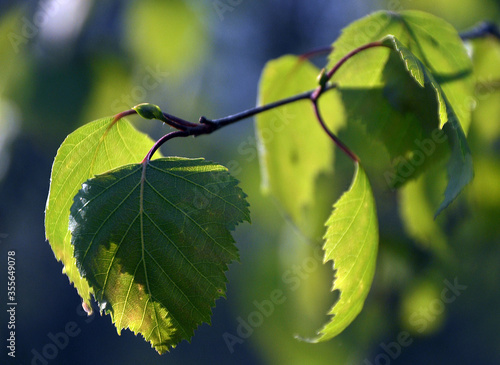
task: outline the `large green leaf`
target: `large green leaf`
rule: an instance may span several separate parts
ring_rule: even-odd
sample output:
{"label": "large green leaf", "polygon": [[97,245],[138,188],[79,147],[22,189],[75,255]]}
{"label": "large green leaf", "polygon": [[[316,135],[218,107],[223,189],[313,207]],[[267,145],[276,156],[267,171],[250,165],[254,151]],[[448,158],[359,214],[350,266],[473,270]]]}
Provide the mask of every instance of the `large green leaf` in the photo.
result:
{"label": "large green leaf", "polygon": [[446,173],[441,169],[432,168],[423,175],[414,180],[409,182],[399,190],[399,196],[398,203],[403,225],[408,235],[414,239],[421,247],[433,253],[442,258],[449,258],[451,253],[448,249],[447,242],[447,238],[441,226],[443,217],[439,217],[437,221],[433,216],[435,208],[441,199],[440,193],[446,184]]}
{"label": "large green leaf", "polygon": [[46,236],[57,259],[63,263],[64,267],[63,271],[74,285],[86,304],[90,307],[90,294],[87,281],[80,276],[74,258],[70,232],[68,228],[70,209],[74,197],[80,189],[83,182],[93,176],[129,163],[141,161],[154,143],[149,137],[133,128],[127,121],[123,119],[112,125],[112,118],[105,118],[87,124],[70,134],[61,145],[55,158],[52,169],[50,188],[45,211],[45,224]]}
{"label": "large green leaf", "polygon": [[[463,131],[469,127],[473,86],[471,74],[471,62],[455,29],[443,20],[425,13],[414,11],[405,11],[400,14],[389,12],[378,12],[353,23],[345,29],[335,44],[330,59],[330,68],[351,50],[373,41],[379,41],[388,35],[393,37],[385,39],[385,44],[397,51],[400,57],[382,47],[367,50],[345,63],[334,76],[333,80],[339,84],[349,124],[356,123],[364,125],[370,138],[376,137],[383,142],[389,153],[392,164],[395,168],[393,183],[402,183],[424,171],[431,163],[441,160],[445,153],[451,153],[448,168],[450,178],[444,201],[439,208],[438,212],[448,205],[472,176],[468,148]],[[422,143],[443,128],[449,143],[434,146],[432,153],[412,164],[411,171],[404,170],[405,164],[415,158],[415,151],[421,155]],[[365,162],[370,161],[370,150],[356,151]],[[401,59],[405,67],[401,68]]]}
{"label": "large green leaf", "polygon": [[[465,48],[456,30],[448,23],[442,19],[427,13],[419,11],[404,11],[400,13],[381,11],[372,14],[353,23],[344,29],[340,37],[334,42],[334,49],[330,57],[329,67],[333,67],[342,57],[350,51],[367,43],[380,40],[389,34],[394,36],[429,69],[441,86],[465,131],[470,123],[471,94],[473,90],[472,65]],[[355,57],[339,69],[334,78],[343,87],[369,87],[384,86],[383,72],[389,56],[388,52],[381,49],[371,49],[359,57]]]}
{"label": "large green leaf", "polygon": [[[321,175],[331,174],[333,170],[334,145],[322,129],[315,116],[310,100],[304,100],[281,107],[277,110],[259,114],[256,118],[256,125],[263,189],[274,196],[286,213],[296,225],[306,231],[314,220],[323,223],[326,216],[319,219],[315,219],[317,201],[322,200],[328,204],[327,209],[331,206],[330,202],[318,193],[316,185]],[[295,56],[288,55],[268,62],[262,74],[259,87],[259,98],[258,103],[262,105],[318,87],[317,78],[320,71],[308,61]],[[337,131],[343,123],[343,108],[339,97],[334,89],[322,95],[320,102],[321,111],[332,130]]]}
{"label": "large green leaf", "polygon": [[328,228],[325,237],[326,241],[323,248],[325,252],[324,262],[334,260],[335,278],[332,290],[340,290],[340,298],[330,310],[329,315],[333,316],[330,320],[318,333],[318,337],[311,341],[316,342],[325,341],[339,334],[355,319],[362,309],[366,298],[369,292],[374,275],[378,248],[378,225],[375,204],[371,187],[366,174],[361,165],[356,164],[356,170],[352,185],[334,205],[334,210],[326,224]]}
{"label": "large green leaf", "polygon": [[76,196],[71,210],[70,225],[77,263],[81,273],[89,283],[102,309],[110,313],[119,333],[122,328],[129,328],[136,333],[140,333],[162,354],[184,339],[190,339],[196,327],[203,322],[210,322],[211,308],[217,298],[225,294],[227,264],[239,257],[230,232],[240,222],[250,219],[244,194],[226,168],[198,159],[165,158],[139,164],[124,166],[86,181]]}

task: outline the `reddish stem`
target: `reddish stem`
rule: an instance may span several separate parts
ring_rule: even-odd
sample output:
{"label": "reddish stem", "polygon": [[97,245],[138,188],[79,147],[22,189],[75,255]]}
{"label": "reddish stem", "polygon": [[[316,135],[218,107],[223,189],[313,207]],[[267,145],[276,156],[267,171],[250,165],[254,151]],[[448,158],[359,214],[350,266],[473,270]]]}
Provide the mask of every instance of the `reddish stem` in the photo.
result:
{"label": "reddish stem", "polygon": [[115,115],[111,124],[112,125],[113,125],[118,121],[123,118],[127,116],[137,114],[137,113],[134,109],[130,109],[119,113]]}
{"label": "reddish stem", "polygon": [[312,102],[315,114],[321,126],[327,134],[344,153],[355,162],[359,162],[358,156],[347,147],[326,125],[321,115],[318,104],[318,100],[324,91],[327,84],[342,65],[353,56],[367,49],[377,47],[386,46],[380,41],[368,43],[353,50],[348,53],[338,61],[322,80],[320,85],[311,95],[310,99]]}
{"label": "reddish stem", "polygon": [[323,47],[312,50],[301,55],[299,57],[300,60],[303,60],[312,58],[316,56],[332,52],[333,48],[332,46],[327,46],[329,47]]}
{"label": "reddish stem", "polygon": [[331,130],[327,127],[321,114],[319,109],[317,100],[312,100],[313,107],[316,117],[323,129],[327,134],[344,153],[355,162],[359,162],[358,156],[347,147]]}
{"label": "reddish stem", "polygon": [[327,74],[328,81],[329,80],[330,80],[337,70],[349,59],[355,55],[367,49],[377,47],[385,47],[385,46],[381,41],[378,41],[374,42],[368,43],[353,50],[340,59],[337,63]]}

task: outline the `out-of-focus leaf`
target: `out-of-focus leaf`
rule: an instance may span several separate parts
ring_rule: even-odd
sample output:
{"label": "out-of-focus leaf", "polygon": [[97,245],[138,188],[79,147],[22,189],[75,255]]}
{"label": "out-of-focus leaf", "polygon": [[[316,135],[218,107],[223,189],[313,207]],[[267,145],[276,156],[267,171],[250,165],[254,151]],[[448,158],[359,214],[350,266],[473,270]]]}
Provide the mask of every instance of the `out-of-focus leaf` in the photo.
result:
{"label": "out-of-focus leaf", "polygon": [[[126,38],[134,52],[134,56],[145,66],[155,69],[159,67],[169,73],[169,77],[173,80],[193,71],[197,64],[202,61],[207,51],[208,42],[207,38],[209,33],[204,28],[200,19],[194,10],[194,6],[200,6],[200,4],[189,5],[186,1],[176,0],[166,1],[144,0],[140,2],[131,2],[127,11]],[[155,80],[149,80],[149,84]]]}
{"label": "out-of-focus leaf", "polygon": [[481,138],[490,143],[499,138],[500,134],[500,66],[500,41],[489,37],[472,41],[472,57],[474,68],[474,76],[476,77],[475,94],[475,99],[477,103],[477,108],[473,111],[474,124]]}
{"label": "out-of-focus leaf", "polygon": [[409,236],[413,238],[423,248],[430,251],[443,258],[450,254],[447,244],[447,238],[440,225],[440,219],[433,219],[435,206],[437,206],[441,198],[439,193],[445,187],[446,183],[445,172],[436,168],[432,168],[425,174],[420,176],[414,180],[410,181],[399,189],[399,199],[400,213],[404,227]]}
{"label": "out-of-focus leaf", "polygon": [[[322,129],[315,116],[310,100],[303,100],[280,108],[276,111],[259,114],[256,119],[256,125],[261,166],[263,190],[274,196],[286,213],[297,226],[306,231],[312,220],[310,216],[315,214],[314,207],[318,200],[331,204],[316,188],[317,180],[322,176],[333,172],[334,145]],[[259,88],[259,106],[315,88],[318,84],[316,80],[320,71],[309,62],[294,56],[285,56],[267,63],[262,75]],[[343,107],[335,90],[330,90],[321,96],[320,104],[321,112],[332,130],[337,131],[343,123]]]}

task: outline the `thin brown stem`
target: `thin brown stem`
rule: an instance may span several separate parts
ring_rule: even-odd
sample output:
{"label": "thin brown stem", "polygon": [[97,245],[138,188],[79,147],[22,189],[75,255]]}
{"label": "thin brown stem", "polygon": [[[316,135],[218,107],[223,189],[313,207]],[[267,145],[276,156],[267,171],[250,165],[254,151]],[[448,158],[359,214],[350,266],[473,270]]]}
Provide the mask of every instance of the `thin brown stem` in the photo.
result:
{"label": "thin brown stem", "polygon": [[165,135],[158,140],[153,146],[147,154],[141,163],[147,162],[150,161],[155,152],[159,149],[160,146],[169,140],[178,137],[186,137],[190,135],[189,132],[185,131],[174,131]]}
{"label": "thin brown stem", "polygon": [[[216,130],[239,121],[275,108],[301,100],[307,99],[311,100],[316,117],[324,130],[340,149],[356,163],[359,159],[326,125],[319,110],[318,103],[319,97],[326,91],[336,87],[336,84],[329,84],[329,81],[338,69],[350,58],[360,52],[370,48],[384,46],[381,42],[372,42],[355,49],[343,57],[328,73],[323,75],[320,81],[320,86],[316,89],[299,94],[268,104],[249,109],[245,111],[229,116],[223,118],[211,120],[203,116],[200,118],[199,123],[192,123],[169,114],[162,112],[161,120],[178,130],[165,135],[157,141],[145,157],[143,162],[149,161],[160,146],[169,140],[178,137],[197,136],[205,134],[210,134]],[[316,50],[302,56],[303,58],[310,57],[319,53],[325,53],[331,51],[331,47],[322,49]],[[136,112],[133,110],[118,114],[115,118],[131,114]]]}
{"label": "thin brown stem", "polygon": [[299,58],[301,60],[309,59],[314,57],[332,52],[333,48],[332,46],[325,46],[327,47],[323,47],[315,49],[300,55]]}
{"label": "thin brown stem", "polygon": [[320,112],[318,104],[318,100],[311,100],[312,102],[314,112],[316,117],[324,131],[345,154],[355,162],[359,162],[358,156],[353,152],[334,134],[327,126]]}
{"label": "thin brown stem", "polygon": [[353,50],[340,59],[334,67],[326,74],[327,77],[329,81],[332,77],[343,64],[352,57],[357,54],[367,49],[377,47],[385,47],[385,45],[380,41],[376,41],[374,42],[368,43]]}

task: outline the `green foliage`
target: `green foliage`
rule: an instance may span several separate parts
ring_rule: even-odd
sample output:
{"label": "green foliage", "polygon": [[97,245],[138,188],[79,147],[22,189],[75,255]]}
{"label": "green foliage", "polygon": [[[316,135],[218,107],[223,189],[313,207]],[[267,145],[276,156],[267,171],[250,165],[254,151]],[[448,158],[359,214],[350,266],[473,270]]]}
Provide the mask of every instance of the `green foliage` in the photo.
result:
{"label": "green foliage", "polygon": [[[323,175],[332,176],[334,157],[334,146],[315,119],[310,102],[304,100],[283,107],[279,112],[271,112],[260,114],[256,117],[256,126],[262,177],[262,186],[264,191],[273,195],[293,222],[306,232],[314,221],[310,216],[315,214],[315,209],[318,203],[317,180]],[[320,71],[308,61],[289,55],[269,62],[262,73],[259,89],[259,105],[267,104],[312,89],[317,86],[316,78]],[[335,117],[328,121],[333,130],[338,130],[343,123],[342,108],[338,95],[332,91],[323,96],[322,103],[324,114]]]}
{"label": "green foliage", "polygon": [[[126,38],[141,63],[146,66],[151,65],[160,65],[169,72],[169,77],[172,82],[188,73],[202,61],[207,52],[208,38],[208,33],[204,32],[201,21],[197,19],[197,15],[193,8],[183,1],[173,0],[166,2],[151,0],[145,0],[140,3],[131,3],[127,5],[126,24]],[[169,44],[168,49],[163,45]]]}
{"label": "green foliage", "polygon": [[64,267],[63,271],[74,285],[85,303],[90,307],[90,293],[87,281],[78,272],[71,243],[71,235],[68,228],[69,222],[69,213],[74,197],[80,189],[82,183],[93,176],[134,161],[140,162],[153,143],[149,137],[138,131],[123,119],[113,124],[111,118],[105,118],[87,124],[70,134],[61,145],[56,155],[52,169],[50,188],[46,206],[45,217],[46,236],[57,259],[63,263]]}
{"label": "green foliage", "polygon": [[224,167],[197,159],[166,158],[134,165],[128,165],[98,176],[85,182],[76,196],[71,210],[70,225],[77,264],[82,274],[89,283],[101,308],[110,313],[117,328],[129,328],[136,333],[141,333],[159,353],[163,353],[184,339],[190,339],[195,328],[203,322],[210,322],[211,308],[218,297],[224,295],[226,279],[224,272],[231,261],[239,257],[230,232],[240,221],[250,220],[245,196]]}
{"label": "green foliage", "polygon": [[323,249],[325,253],[324,261],[334,261],[335,277],[333,289],[340,291],[340,297],[329,312],[332,318],[319,332],[319,337],[313,340],[314,342],[327,340],[341,333],[357,316],[361,312],[366,298],[370,290],[374,275],[378,248],[378,224],[374,198],[371,187],[365,172],[361,165],[357,164],[352,185],[334,205],[334,211],[326,223],[327,227]]}
{"label": "green foliage", "polygon": [[[409,172],[401,162],[410,160],[413,152],[423,140],[431,138],[450,118],[454,129],[459,129],[458,124],[466,131],[470,123],[470,106],[473,89],[470,60],[456,30],[443,20],[425,13],[413,11],[405,11],[401,13],[377,12],[353,23],[345,29],[333,45],[334,49],[330,57],[329,68],[333,66],[350,51],[367,43],[385,39],[384,44],[399,52],[406,68],[401,67],[401,59],[392,52],[380,47],[365,51],[362,56],[352,58],[334,75],[333,81],[338,82],[346,112],[348,124],[362,124],[370,138],[374,137],[381,141],[389,153],[390,161],[395,171],[385,175],[393,186],[398,186],[421,173],[431,164],[441,160],[445,154],[454,148],[438,143],[431,159],[427,158],[421,163],[414,164]],[[362,160],[369,161],[373,151],[362,149],[358,152]],[[456,115],[458,119],[449,117],[448,113]],[[396,37],[401,48],[396,47]],[[453,143],[454,138],[450,138],[449,144]],[[438,92],[438,84],[443,92]],[[401,71],[406,69],[410,75]]]}
{"label": "green foliage", "polygon": [[[333,261],[333,288],[339,297],[327,314],[331,317],[310,342],[322,342],[340,334],[361,312],[374,278],[379,239],[377,211],[372,187],[385,178],[385,189],[400,188],[400,207],[403,224],[409,235],[444,258],[448,255],[445,233],[440,225],[443,218],[433,219],[452,203],[473,177],[472,158],[465,132],[469,129],[473,88],[472,63],[456,30],[442,19],[417,11],[377,12],[349,25],[334,43],[327,68],[321,71],[304,57],[286,56],[270,61],[264,68],[259,87],[259,106],[267,109],[256,109],[256,126],[263,190],[276,198],[284,213],[312,244],[308,251],[315,252],[316,237],[323,236],[324,263]],[[46,214],[46,235],[57,258],[63,262],[66,273],[88,307],[92,294],[104,311],[110,315],[119,333],[124,327],[143,335],[159,353],[164,353],[184,339],[190,340],[196,328],[203,322],[210,323],[211,309],[218,298],[225,295],[227,265],[239,257],[231,232],[239,223],[250,220],[246,196],[225,167],[204,160],[173,157],[150,160],[150,154],[164,142],[174,137],[207,134],[240,119],[229,117],[216,120],[201,119],[199,124],[167,119],[156,105],[143,103],[124,113],[162,121],[179,130],[166,135],[151,149],[153,141],[123,120],[102,119],[91,123],[70,134],[60,147],[54,162]],[[351,187],[333,204],[335,195],[340,188],[337,175],[343,160],[336,157],[336,144],[351,158],[355,169]],[[150,43],[129,35],[142,56],[149,55]],[[147,23],[149,14],[131,12],[132,24]],[[190,16],[190,10],[178,1],[168,6],[181,7],[181,13]],[[165,57],[159,46],[153,48],[153,60]],[[279,110],[267,111],[273,102],[283,102]],[[300,99],[286,99],[311,90],[317,90]],[[199,30],[185,28],[187,40]],[[365,166],[373,180],[370,184]],[[152,14],[153,21],[161,20]]]}
{"label": "green foliage", "polygon": [[466,138],[456,114],[447,98],[441,89],[440,85],[422,63],[403,45],[394,36],[389,36],[383,39],[383,44],[388,46],[399,53],[410,75],[423,87],[425,83],[429,83],[435,91],[439,107],[439,118],[440,122],[439,127],[444,129],[450,146],[451,154],[448,164],[448,179],[449,181],[444,194],[444,199],[438,208],[435,217],[451,203],[468,183],[472,180],[473,174],[471,153]]}
{"label": "green foliage", "polygon": [[[367,43],[381,40],[389,34],[396,38],[425,65],[440,83],[465,131],[470,123],[470,98],[473,86],[472,65],[457,31],[444,20],[427,13],[416,11],[404,11],[400,13],[380,11],[354,22],[343,30],[342,35],[333,43],[334,49],[330,57],[329,66],[333,66],[348,52]],[[384,70],[389,58],[390,54],[382,49],[373,49],[359,57],[354,58],[338,71],[334,79],[343,87],[375,87],[384,85]],[[440,128],[446,120],[444,113],[444,108],[441,104],[440,108],[441,120]]]}

